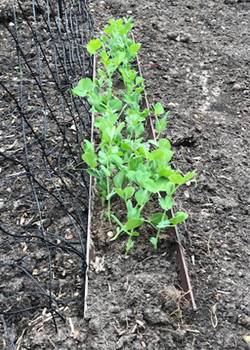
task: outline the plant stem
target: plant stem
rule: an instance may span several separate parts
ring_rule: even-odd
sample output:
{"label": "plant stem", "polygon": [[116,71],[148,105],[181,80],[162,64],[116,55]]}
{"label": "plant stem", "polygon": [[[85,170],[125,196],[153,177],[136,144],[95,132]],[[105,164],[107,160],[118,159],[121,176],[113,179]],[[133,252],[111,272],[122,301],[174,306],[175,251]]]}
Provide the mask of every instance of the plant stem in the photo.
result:
{"label": "plant stem", "polygon": [[110,193],[110,188],[109,177],[106,177],[107,183],[107,188],[108,204],[108,218],[110,225],[111,223],[111,208]]}
{"label": "plant stem", "polygon": [[[161,232],[161,228],[158,228],[156,236],[158,242],[158,240]],[[166,215],[166,211],[164,211],[162,218],[162,222],[164,220]]]}

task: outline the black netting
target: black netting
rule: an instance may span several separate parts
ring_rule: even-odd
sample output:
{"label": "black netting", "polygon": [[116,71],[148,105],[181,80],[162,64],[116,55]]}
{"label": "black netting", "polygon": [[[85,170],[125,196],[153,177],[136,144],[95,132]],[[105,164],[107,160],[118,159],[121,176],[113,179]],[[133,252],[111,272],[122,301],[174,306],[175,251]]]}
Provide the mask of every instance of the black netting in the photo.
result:
{"label": "black netting", "polygon": [[91,61],[86,52],[85,46],[91,35],[92,24],[85,1],[81,0],[29,0],[0,3],[1,67],[1,123],[0,168],[1,174],[0,225],[0,311],[4,324],[8,324],[25,312],[27,318],[31,314],[45,309],[50,312],[56,322],[56,315],[63,317],[63,306],[83,301],[84,291],[86,226],[87,220],[88,180],[81,161],[81,143],[84,137],[88,137],[90,117],[87,104],[82,100],[73,98],[70,89],[81,76],[91,76]]}

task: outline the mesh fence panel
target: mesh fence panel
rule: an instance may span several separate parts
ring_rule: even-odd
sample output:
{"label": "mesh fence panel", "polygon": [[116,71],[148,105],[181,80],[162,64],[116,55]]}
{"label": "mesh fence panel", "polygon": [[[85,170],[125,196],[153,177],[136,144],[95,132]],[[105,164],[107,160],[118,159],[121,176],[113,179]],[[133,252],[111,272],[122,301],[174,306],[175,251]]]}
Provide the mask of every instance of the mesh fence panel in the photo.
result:
{"label": "mesh fence panel", "polygon": [[29,0],[0,3],[1,67],[1,125],[0,168],[1,174],[0,227],[0,311],[4,325],[16,321],[24,315],[28,318],[33,314],[47,309],[56,324],[56,315],[63,317],[63,306],[82,302],[84,295],[85,251],[87,212],[88,181],[80,156],[83,137],[88,137],[90,117],[88,106],[83,100],[73,98],[70,89],[81,76],[91,76],[91,61],[86,52],[85,46],[91,35],[92,25],[86,2],[82,0]]}

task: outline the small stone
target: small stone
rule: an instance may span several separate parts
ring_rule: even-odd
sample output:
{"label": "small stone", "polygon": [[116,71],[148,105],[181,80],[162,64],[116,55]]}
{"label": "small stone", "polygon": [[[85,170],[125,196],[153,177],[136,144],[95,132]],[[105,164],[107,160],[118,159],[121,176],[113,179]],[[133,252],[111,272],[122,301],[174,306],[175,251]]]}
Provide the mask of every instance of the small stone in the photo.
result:
{"label": "small stone", "polygon": [[94,261],[91,261],[91,266],[97,274],[98,273],[103,272],[105,271],[105,267],[104,264],[105,266],[104,256],[102,257],[98,257],[96,256]]}
{"label": "small stone", "polygon": [[172,331],[171,334],[174,340],[178,342],[181,342],[184,338],[187,332],[184,330],[183,330],[179,329],[181,330]]}
{"label": "small stone", "polygon": [[124,346],[129,344],[131,347],[131,342],[138,336],[135,334],[131,334],[133,335],[125,335],[120,338],[116,345],[116,349],[118,350],[124,348]]}
{"label": "small stone", "polygon": [[108,237],[111,238],[115,235],[114,234],[112,231],[108,231],[107,234]]}
{"label": "small stone", "polygon": [[170,80],[170,77],[168,75],[164,75],[161,77],[165,80]]}
{"label": "small stone", "polygon": [[34,276],[37,276],[39,273],[37,269],[34,269],[32,272],[33,277]]}
{"label": "small stone", "polygon": [[244,314],[239,316],[238,317],[238,323],[244,327],[248,329],[250,329],[250,316]]}
{"label": "small stone", "polygon": [[178,32],[171,32],[167,33],[167,38],[171,40],[177,40],[178,34],[179,36]]}
{"label": "small stone", "polygon": [[245,88],[243,84],[239,83],[237,83],[237,82],[233,85],[232,90],[237,91],[245,90],[243,89]]}
{"label": "small stone", "polygon": [[244,277],[244,272],[243,271],[239,271],[238,273],[239,277],[242,277],[240,278]]}
{"label": "small stone", "polygon": [[224,0],[224,3],[227,4],[235,4],[239,1],[237,0]]}
{"label": "small stone", "polygon": [[120,313],[120,307],[118,306],[114,306],[110,308],[110,312],[116,314]]}
{"label": "small stone", "polygon": [[141,328],[145,328],[144,323],[142,321],[138,320],[136,320],[136,322]]}
{"label": "small stone", "polygon": [[250,335],[245,335],[241,337],[243,338],[243,339],[248,345],[249,347],[250,345]]}
{"label": "small stone", "polygon": [[98,318],[92,318],[89,322],[89,328],[93,333],[97,333],[101,331],[102,327],[102,320]]}
{"label": "small stone", "polygon": [[148,323],[153,325],[158,324],[168,325],[170,322],[166,314],[158,308],[154,309],[147,308],[144,312],[144,317],[145,319]]}
{"label": "small stone", "polygon": [[170,102],[168,104],[168,108],[171,109],[172,109],[178,106],[178,103]]}
{"label": "small stone", "polygon": [[157,21],[154,21],[152,24],[153,29],[154,29],[160,32],[165,32],[165,28],[161,25],[162,24]]}
{"label": "small stone", "polygon": [[191,39],[192,39],[190,34],[189,33],[185,33],[180,36],[180,41],[184,43],[188,43],[192,41]]}
{"label": "small stone", "polygon": [[212,200],[215,205],[222,207],[226,209],[238,208],[239,204],[235,199],[231,198],[225,198],[217,197],[213,197]]}
{"label": "small stone", "polygon": [[132,10],[128,10],[127,13],[128,15],[132,15],[133,13],[133,11]]}

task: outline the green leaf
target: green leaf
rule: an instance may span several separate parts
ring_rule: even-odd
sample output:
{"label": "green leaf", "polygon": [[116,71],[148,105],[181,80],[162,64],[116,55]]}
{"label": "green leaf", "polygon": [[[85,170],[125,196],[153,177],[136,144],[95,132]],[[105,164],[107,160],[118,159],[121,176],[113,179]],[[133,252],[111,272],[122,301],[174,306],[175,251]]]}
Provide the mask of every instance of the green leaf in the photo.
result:
{"label": "green leaf", "polygon": [[155,128],[157,133],[161,133],[162,132],[166,129],[167,125],[167,119],[164,117],[161,118],[157,120],[156,121],[156,125],[155,125],[156,127]]}
{"label": "green leaf", "polygon": [[165,215],[165,213],[163,212],[157,212],[153,214],[152,214],[149,219],[150,222],[154,225],[160,224],[159,223],[159,221],[160,223]]}
{"label": "green leaf", "polygon": [[172,225],[176,225],[182,223],[188,218],[188,214],[185,212],[176,212],[174,216],[174,217],[169,220],[170,221]]}
{"label": "green leaf", "polygon": [[117,98],[113,98],[109,100],[108,104],[110,108],[112,111],[113,112],[120,111],[122,108],[122,102]]}
{"label": "green leaf", "polygon": [[81,79],[78,83],[76,87],[72,89],[73,96],[74,95],[82,97],[85,97],[89,92],[93,91],[94,86],[93,81],[89,78],[84,78],[86,79]]}
{"label": "green leaf", "polygon": [[102,150],[105,148],[102,148],[98,153],[98,159],[99,163],[103,165],[107,165],[109,161],[110,156],[108,152],[105,150],[106,151]]}
{"label": "green leaf", "polygon": [[151,160],[154,160],[160,163],[167,163],[172,159],[173,153],[172,151],[166,148],[165,149],[161,148],[151,151],[149,156]]}
{"label": "green leaf", "polygon": [[119,169],[122,165],[123,163],[123,158],[122,158],[119,156],[115,154],[114,154],[110,156],[110,159],[114,165],[115,164]]}
{"label": "green leaf", "polygon": [[157,170],[157,172],[161,177],[170,178],[168,177],[174,173],[176,172],[169,166],[161,166],[161,164]]}
{"label": "green leaf", "polygon": [[90,168],[96,168],[97,166],[97,157],[95,153],[94,146],[92,143],[87,140],[85,140],[85,144],[83,148],[83,151],[82,158],[85,162]]}
{"label": "green leaf", "polygon": [[138,204],[141,206],[145,205],[145,203],[149,200],[149,196],[148,192],[142,189],[138,190],[135,194],[135,198]]}
{"label": "green leaf", "polygon": [[126,177],[131,181],[136,181],[136,172],[134,171],[127,171],[126,173]]}
{"label": "green leaf", "polygon": [[156,184],[158,188],[158,191],[156,192],[166,191],[169,196],[173,194],[175,192],[176,188],[174,184],[164,178],[159,178],[161,179],[157,180]]}
{"label": "green leaf", "polygon": [[192,172],[188,172],[185,176],[184,174],[184,182],[185,180],[184,184],[185,183],[189,181],[198,175],[196,173],[195,171],[190,171]]}
{"label": "green leaf", "polygon": [[101,61],[105,67],[110,63],[110,58],[106,51],[104,50],[100,52]]}
{"label": "green leaf", "polygon": [[135,189],[131,186],[126,187],[123,191],[124,195],[124,199],[126,200],[130,199],[133,195],[135,191]]}
{"label": "green leaf", "polygon": [[123,189],[119,188],[116,188],[116,193],[122,198],[126,201],[132,197],[134,193],[135,190],[134,189],[132,186],[129,186]]}
{"label": "green leaf", "polygon": [[141,158],[137,157],[136,157],[134,158],[133,158],[130,160],[128,166],[130,171],[131,170],[136,170],[141,162],[142,162]]}
{"label": "green leaf", "polygon": [[106,200],[108,200],[112,198],[116,193],[117,192],[113,191],[111,192],[106,196]]}
{"label": "green leaf", "polygon": [[164,109],[161,103],[159,102],[157,102],[154,106],[154,111],[156,116],[162,115],[164,113]]}
{"label": "green leaf", "polygon": [[134,241],[130,238],[129,238],[126,243],[125,249],[127,254],[134,246]]}
{"label": "green leaf", "polygon": [[128,219],[133,218],[139,218],[140,216],[140,212],[138,208],[134,207],[133,206],[132,202],[131,200],[127,200],[126,203],[127,213],[127,217]]}
{"label": "green leaf", "polygon": [[125,57],[125,52],[121,51],[117,51],[119,52],[116,52],[116,54],[113,60],[114,65],[117,67],[121,64]]}
{"label": "green leaf", "polygon": [[141,45],[142,44],[138,43],[133,42],[129,47],[129,51],[133,58],[134,57],[137,55],[137,54],[141,46]]}
{"label": "green leaf", "polygon": [[115,176],[113,180],[114,182],[115,187],[119,188],[123,188],[122,187],[125,177],[124,171],[119,171]]}
{"label": "green leaf", "polygon": [[105,176],[106,177],[110,177],[111,175],[110,169],[102,165],[101,165],[100,169],[102,170]]}
{"label": "green leaf", "polygon": [[158,142],[159,148],[164,149],[172,150],[171,149],[171,142],[166,138],[160,138]]}
{"label": "green leaf", "polygon": [[172,174],[169,176],[169,180],[173,183],[176,184],[180,185],[178,184],[183,184],[184,177],[178,172],[176,172]]}
{"label": "green leaf", "polygon": [[130,232],[130,236],[132,237],[136,237],[140,236],[140,233],[135,231],[131,231],[133,232]]}
{"label": "green leaf", "polygon": [[143,182],[142,186],[147,190],[152,193],[156,193],[160,191],[161,190],[152,179],[147,179]]}
{"label": "green leaf", "polygon": [[[144,83],[144,79],[140,76],[137,76],[139,77],[136,77],[136,85],[140,85]],[[149,111],[148,109],[144,109],[144,111],[142,113],[144,114],[144,118],[145,117],[149,115]]]}
{"label": "green leaf", "polygon": [[102,44],[100,40],[98,39],[92,39],[92,41],[91,39],[87,45],[87,50],[91,55],[92,53],[92,55],[96,53],[99,48],[101,48]]}
{"label": "green leaf", "polygon": [[178,172],[174,172],[173,174],[169,176],[169,179],[172,183],[180,185],[184,184],[189,181],[196,175],[195,172],[189,172],[184,176],[182,175]]}
{"label": "green leaf", "polygon": [[137,154],[141,156],[146,159],[148,159],[149,155],[149,152],[147,146],[145,144],[141,144],[136,151],[136,155]]}
{"label": "green leaf", "polygon": [[88,97],[88,102],[92,105],[92,109],[91,110],[95,112],[104,112],[105,110],[105,105],[104,105],[102,96],[95,94],[90,94],[92,95]]}
{"label": "green leaf", "polygon": [[141,218],[129,218],[126,224],[125,225],[125,229],[128,230],[133,230],[133,229],[141,226],[143,222],[143,219]]}
{"label": "green leaf", "polygon": [[164,210],[168,210],[172,208],[173,206],[173,200],[171,196],[166,196],[164,199],[162,196],[159,200],[159,203],[162,209]]}
{"label": "green leaf", "polygon": [[157,226],[158,229],[163,229],[167,227],[171,226],[171,222],[168,220],[164,220],[160,222],[159,222]]}
{"label": "green leaf", "polygon": [[150,237],[149,241],[150,239],[150,242],[155,250],[157,250],[158,240],[158,238],[156,237],[152,237],[154,236]]}
{"label": "green leaf", "polygon": [[151,179],[146,180],[143,185],[144,187],[144,188],[153,193],[161,192],[163,191],[167,192],[168,195],[172,195],[175,191],[175,185],[166,179],[165,178],[161,178],[156,181],[154,181]]}

